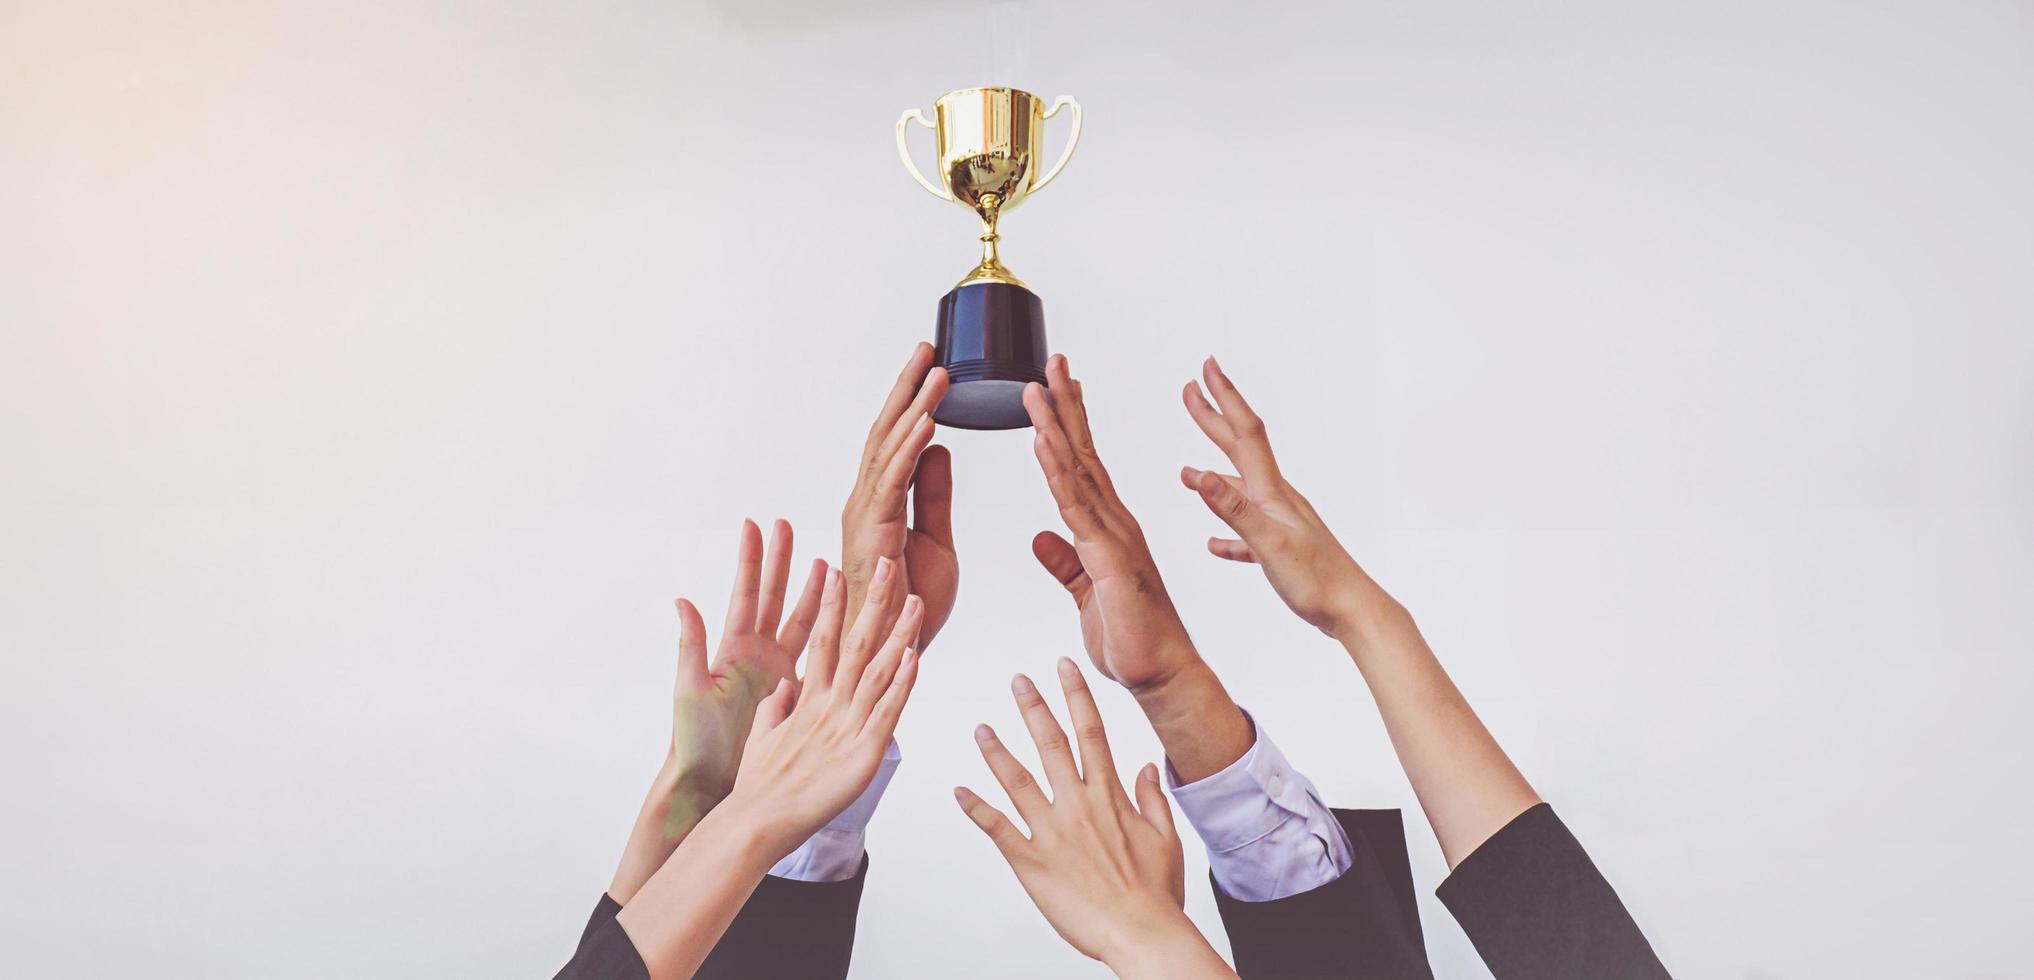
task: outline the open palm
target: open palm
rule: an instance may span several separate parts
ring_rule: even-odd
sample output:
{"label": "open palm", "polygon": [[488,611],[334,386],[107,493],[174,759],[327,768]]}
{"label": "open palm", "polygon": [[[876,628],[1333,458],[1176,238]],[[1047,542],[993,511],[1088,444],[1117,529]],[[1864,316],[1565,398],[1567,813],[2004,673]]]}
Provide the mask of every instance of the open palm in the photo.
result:
{"label": "open palm", "polygon": [[666,820],[667,833],[676,836],[731,792],[757,704],[782,680],[793,680],[796,662],[815,621],[825,578],[825,564],[816,561],[796,607],[785,620],[783,614],[793,535],[787,522],[776,521],[766,557],[757,525],[745,520],[738,555],[738,571],[719,647],[710,667],[705,656],[706,632],[698,610],[686,599],[676,601],[681,623],[680,668],[674,696],[672,757],[677,775]]}

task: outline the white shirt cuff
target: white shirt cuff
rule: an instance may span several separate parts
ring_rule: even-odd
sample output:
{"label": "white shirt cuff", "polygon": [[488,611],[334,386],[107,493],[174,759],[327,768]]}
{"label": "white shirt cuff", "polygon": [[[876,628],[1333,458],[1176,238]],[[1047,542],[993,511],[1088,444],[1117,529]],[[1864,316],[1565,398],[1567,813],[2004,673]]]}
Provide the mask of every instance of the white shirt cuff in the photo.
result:
{"label": "white shirt cuff", "polygon": [[866,828],[901,760],[901,750],[893,738],[887,746],[876,774],[860,796],[797,849],[778,862],[768,873],[777,877],[809,882],[846,880],[858,873],[864,854]]}
{"label": "white shirt cuff", "polygon": [[1194,783],[1181,785],[1168,759],[1165,776],[1180,810],[1206,844],[1213,876],[1225,894],[1242,901],[1267,901],[1305,892],[1337,880],[1353,863],[1353,851],[1345,831],[1307,778],[1294,769],[1263,730],[1251,719],[1255,736],[1251,749],[1226,768]]}

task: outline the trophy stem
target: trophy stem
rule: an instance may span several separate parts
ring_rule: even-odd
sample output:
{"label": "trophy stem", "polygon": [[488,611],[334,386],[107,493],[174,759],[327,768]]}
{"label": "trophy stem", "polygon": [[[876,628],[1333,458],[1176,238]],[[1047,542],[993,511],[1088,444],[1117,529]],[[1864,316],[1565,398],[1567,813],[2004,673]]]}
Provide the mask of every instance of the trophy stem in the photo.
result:
{"label": "trophy stem", "polygon": [[959,285],[965,285],[978,282],[998,282],[1024,287],[1023,283],[1001,263],[998,244],[1001,238],[998,229],[1000,214],[1000,200],[994,193],[981,195],[977,210],[983,222],[983,231],[980,237],[983,247],[983,256],[981,262]]}

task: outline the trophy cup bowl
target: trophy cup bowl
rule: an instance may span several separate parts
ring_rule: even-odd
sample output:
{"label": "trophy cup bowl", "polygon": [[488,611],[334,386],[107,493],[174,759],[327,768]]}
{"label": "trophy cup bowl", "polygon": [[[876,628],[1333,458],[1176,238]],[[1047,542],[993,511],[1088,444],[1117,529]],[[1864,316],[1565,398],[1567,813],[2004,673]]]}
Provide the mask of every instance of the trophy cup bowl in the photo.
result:
{"label": "trophy cup bowl", "polygon": [[[1020,397],[1026,382],[1045,382],[1044,363],[1048,353],[1040,299],[1001,263],[998,250],[1000,216],[1049,184],[1061,171],[1079,141],[1081,108],[1071,97],[1061,97],[1047,107],[1033,94],[1012,88],[971,88],[948,93],[935,102],[935,123],[915,108],[905,111],[896,124],[898,152],[908,172],[930,194],[974,211],[982,222],[982,261],[939,301],[935,335],[936,363],[948,371],[951,388],[932,415],[938,423],[960,428],[1000,430],[1029,425]],[[911,158],[905,136],[912,121],[936,131],[939,184],[921,175]],[[1045,122],[1063,108],[1071,108],[1072,126],[1066,145],[1051,168],[1040,174],[1038,163]]]}

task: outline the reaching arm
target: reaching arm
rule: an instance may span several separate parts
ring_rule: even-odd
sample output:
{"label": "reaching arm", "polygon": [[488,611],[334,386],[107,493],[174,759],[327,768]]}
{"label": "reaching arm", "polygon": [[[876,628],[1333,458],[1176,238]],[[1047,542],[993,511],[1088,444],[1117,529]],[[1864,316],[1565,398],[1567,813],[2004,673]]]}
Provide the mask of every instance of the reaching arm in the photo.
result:
{"label": "reaching arm", "polygon": [[1032,681],[1020,673],[1013,681],[1013,694],[1037,750],[1052,796],[1048,799],[1038,780],[1010,754],[987,724],[976,729],[977,746],[1031,833],[1028,837],[995,808],[964,787],[954,792],[964,811],[994,843],[1040,911],[1067,942],[1124,978],[1234,978],[1234,974],[1183,913],[1183,852],[1154,765],[1145,765],[1137,780],[1134,806],[1119,780],[1097,706],[1076,664],[1062,657],[1057,668],[1080,755],[1078,769],[1066,735]]}
{"label": "reaching arm", "polygon": [[1039,533],[1032,545],[1039,562],[1066,588],[1078,607],[1084,644],[1098,671],[1130,689],[1158,736],[1181,781],[1192,782],[1220,771],[1243,756],[1253,741],[1250,723],[1194,647],[1166,589],[1137,521],[1122,502],[1096,452],[1079,383],[1071,378],[1066,357],[1055,354],[1047,363],[1048,387],[1028,384],[1022,398],[1035,430],[1033,447],[1061,516],[1075,539],[1071,543],[1051,531]]}
{"label": "reaching arm", "polygon": [[1219,557],[1258,564],[1276,592],[1300,617],[1342,643],[1369,686],[1395,750],[1451,868],[1540,799],[1485,728],[1433,654],[1408,613],[1351,558],[1306,499],[1280,473],[1263,424],[1212,357],[1204,365],[1203,378],[1214,404],[1190,381],[1183,399],[1195,422],[1239,470],[1237,476],[1184,468],[1181,478],[1241,539],[1211,538],[1208,549]]}
{"label": "reaching arm", "polygon": [[665,758],[642,807],[607,894],[623,906],[732,787],[756,705],[779,681],[790,678],[817,616],[826,573],[825,563],[815,561],[796,605],[786,619],[784,611],[793,541],[792,527],[782,520],[774,523],[767,552],[758,526],[744,520],[738,550],[737,573],[717,654],[709,667],[706,630],[698,610],[687,599],[676,600],[680,629],[679,669],[673,697],[673,727]]}
{"label": "reaching arm", "polygon": [[1097,452],[1080,383],[1072,378],[1064,356],[1053,356],[1045,366],[1049,388],[1033,385],[1025,393],[1025,405],[1035,428],[1034,451],[1073,541],[1043,531],[1032,542],[1037,559],[1066,589],[1077,607],[1084,644],[1098,670],[1131,690],[1166,750],[1168,775],[1183,813],[1206,844],[1214,880],[1226,896],[1256,903],[1287,897],[1334,882],[1350,867],[1354,851],[1335,816],[1233,700],[1191,642],[1156,567],[1138,523],[1120,498]]}
{"label": "reaching arm", "polygon": [[922,603],[908,597],[894,623],[879,611],[890,607],[896,579],[887,560],[878,563],[864,609],[842,647],[840,640],[845,614],[844,583],[839,575],[829,575],[809,651],[805,683],[795,696],[790,681],[782,681],[758,707],[731,794],[712,810],[615,918],[654,979],[690,977],[699,967],[769,867],[854,800],[875,775],[916,676],[917,657],[908,645],[920,626]]}

